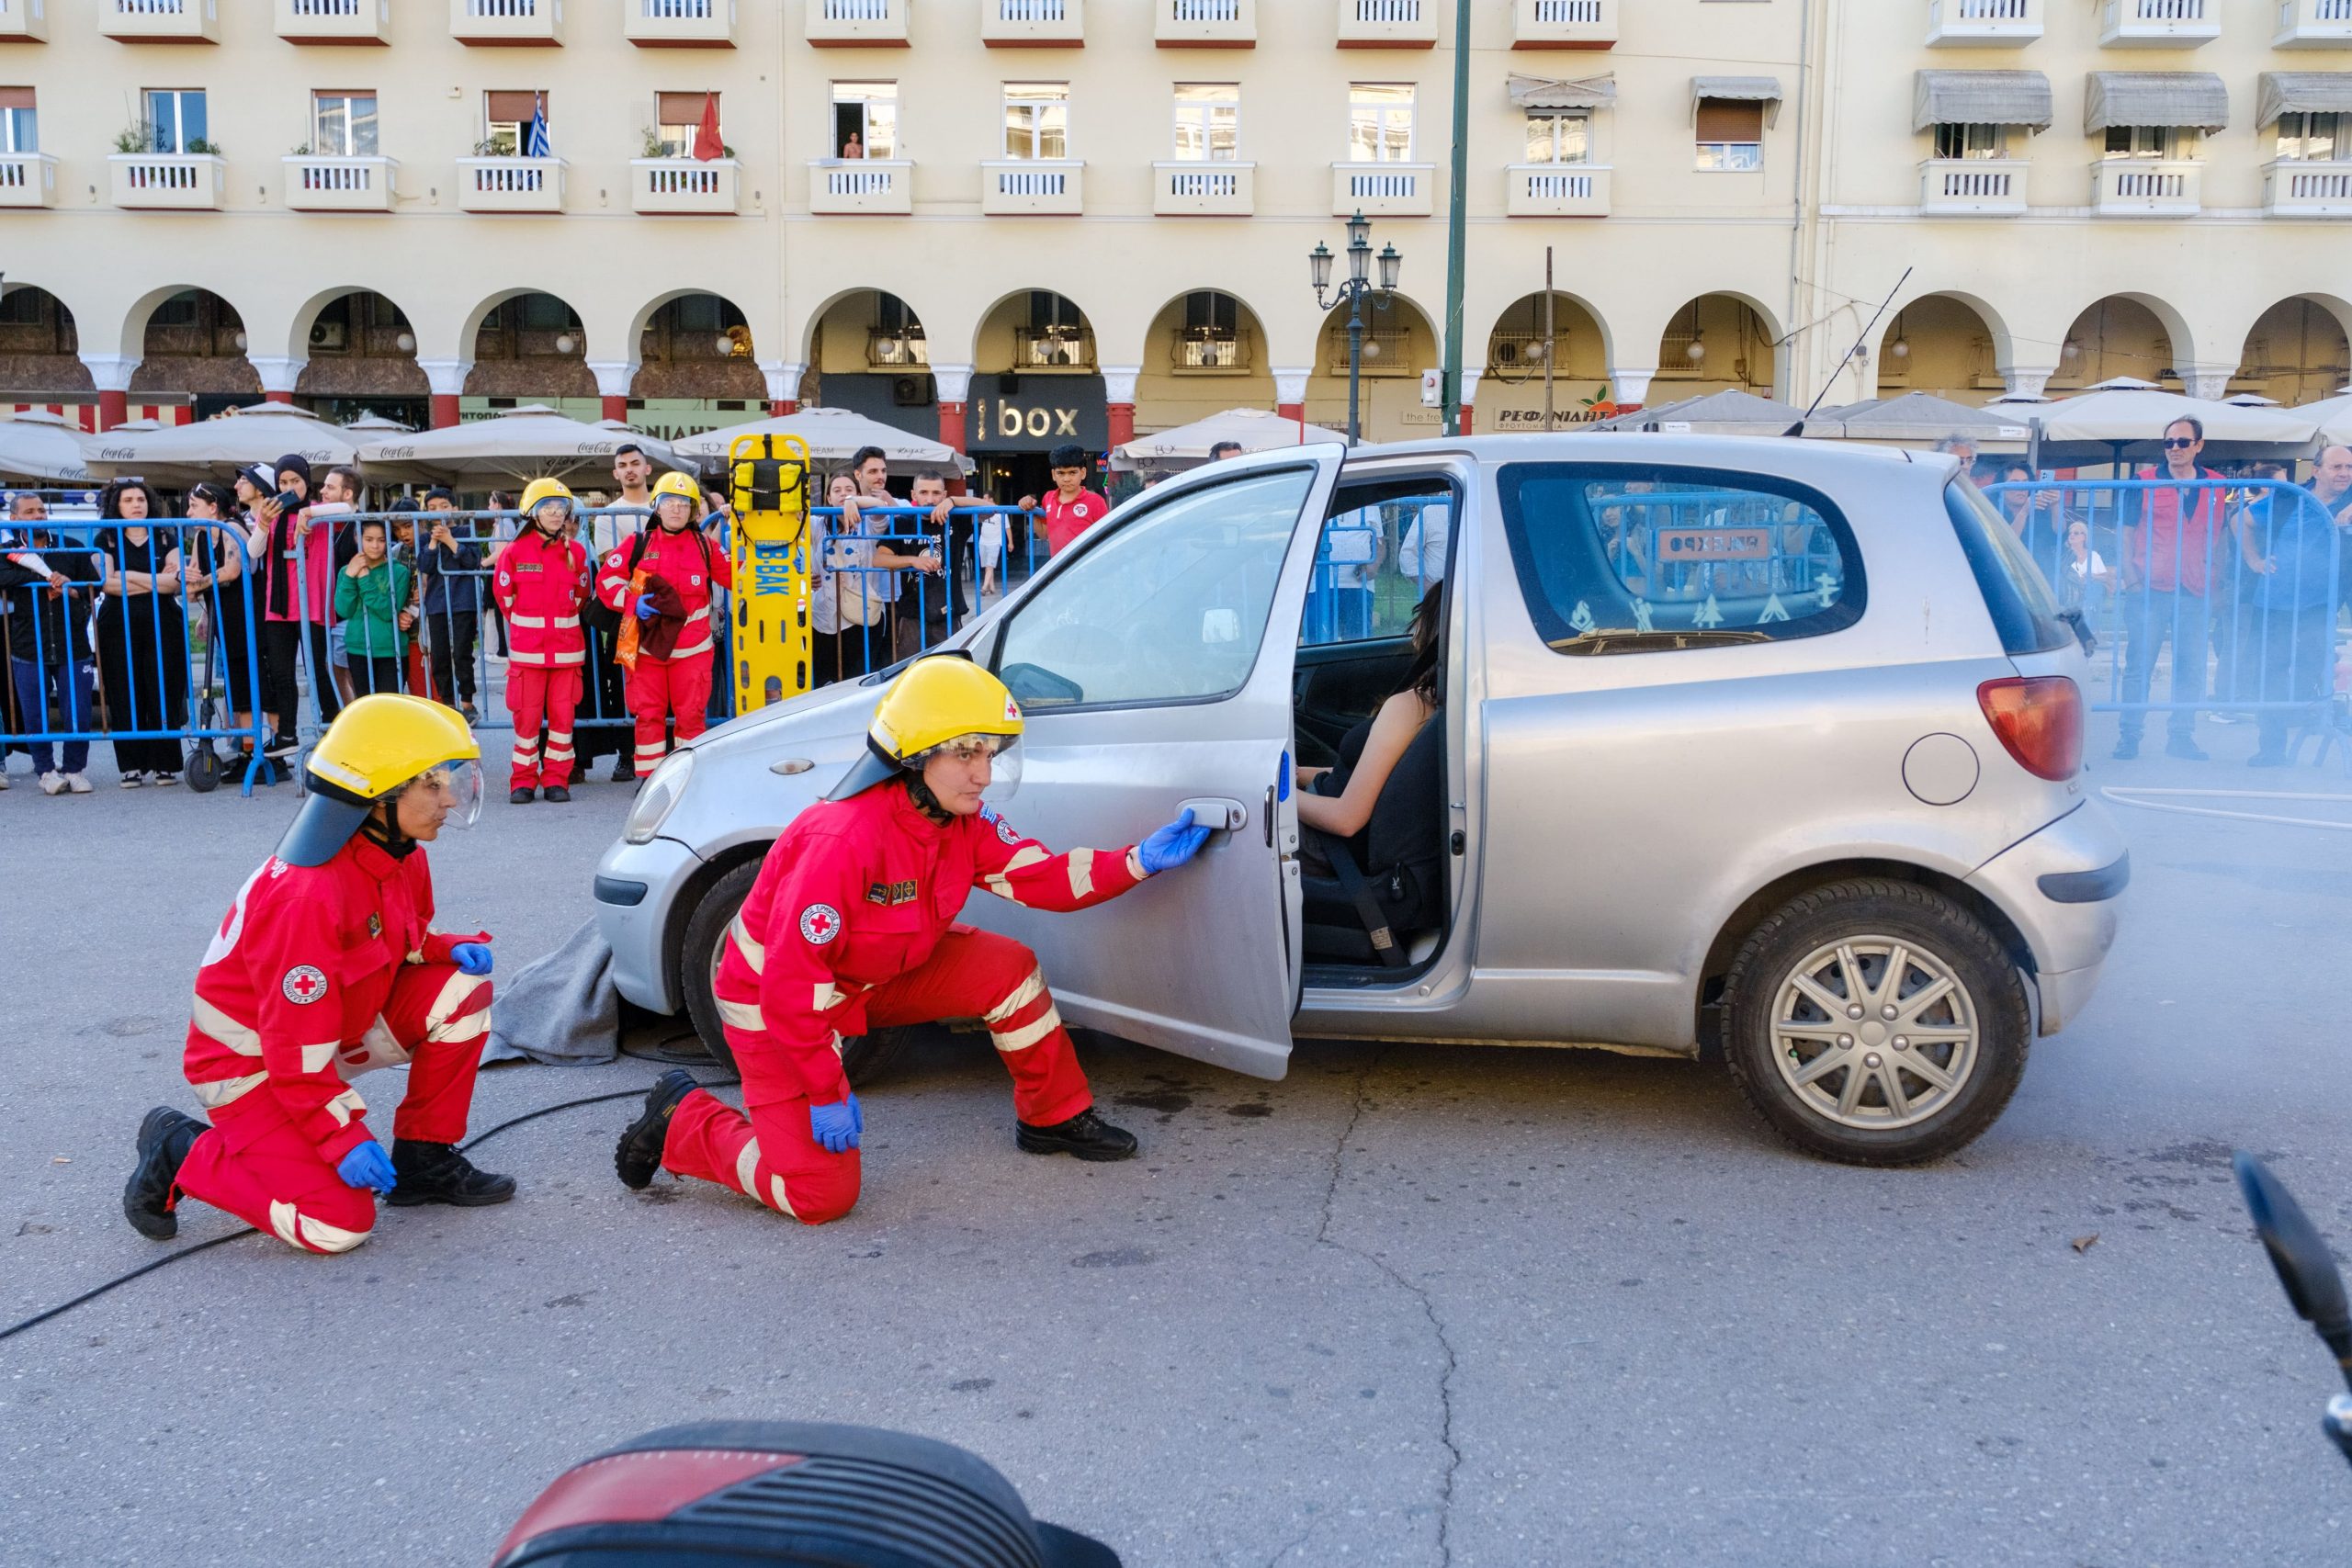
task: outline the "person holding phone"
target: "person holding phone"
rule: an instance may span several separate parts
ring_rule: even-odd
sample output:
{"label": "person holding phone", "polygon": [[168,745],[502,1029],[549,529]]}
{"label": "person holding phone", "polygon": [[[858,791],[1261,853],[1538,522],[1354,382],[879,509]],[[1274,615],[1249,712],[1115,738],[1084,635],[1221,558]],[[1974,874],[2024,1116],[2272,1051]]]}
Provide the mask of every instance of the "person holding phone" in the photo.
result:
{"label": "person holding phone", "polygon": [[265,707],[277,717],[277,732],[265,754],[278,759],[298,751],[300,712],[298,676],[305,658],[322,720],[331,724],[343,706],[333,678],[327,627],[332,613],[334,570],[332,541],[323,525],[328,511],[311,502],[311,466],[300,454],[288,454],[271,467],[277,491],[254,502],[254,518],[266,532],[263,637]]}

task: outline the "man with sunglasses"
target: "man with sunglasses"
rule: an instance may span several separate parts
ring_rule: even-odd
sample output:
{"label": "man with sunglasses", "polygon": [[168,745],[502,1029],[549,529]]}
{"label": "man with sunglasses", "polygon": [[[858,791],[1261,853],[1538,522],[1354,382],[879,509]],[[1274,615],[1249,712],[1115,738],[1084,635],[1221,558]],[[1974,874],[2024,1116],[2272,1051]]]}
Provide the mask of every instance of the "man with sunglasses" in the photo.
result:
{"label": "man with sunglasses", "polygon": [[1193,858],[1210,834],[1190,813],[1123,850],[1052,852],[1021,834],[983,801],[983,791],[1017,787],[1021,710],[998,678],[959,656],[917,660],[886,692],[869,728],[867,750],[821,802],[802,812],[776,841],[725,938],[713,991],[743,1088],[740,1113],[674,1069],[659,1079],[616,1149],[616,1173],[631,1189],[645,1189],[660,1168],[721,1185],[812,1226],[846,1215],[859,1196],[862,1111],[840,1057],[843,1035],[948,1018],[979,1018],[1012,1079],[1018,1148],[1103,1162],[1133,1157],[1137,1140],[1102,1121],[1034,953],[1019,942],[957,922],[975,889],[1034,908],[1070,912],[1107,901]]}
{"label": "man with sunglasses", "polygon": [[2209,757],[2195,739],[2196,707],[2206,696],[2213,580],[2229,569],[2221,547],[2228,537],[2222,476],[2198,463],[2205,443],[2201,421],[2186,416],[2168,424],[2163,435],[2164,466],[2139,471],[2140,479],[2169,481],[2133,492],[2125,522],[2123,561],[2125,649],[2120,737],[2113,757],[2125,761],[2138,756],[2155,662],[2168,641],[2173,652],[2167,754],[2201,761]]}

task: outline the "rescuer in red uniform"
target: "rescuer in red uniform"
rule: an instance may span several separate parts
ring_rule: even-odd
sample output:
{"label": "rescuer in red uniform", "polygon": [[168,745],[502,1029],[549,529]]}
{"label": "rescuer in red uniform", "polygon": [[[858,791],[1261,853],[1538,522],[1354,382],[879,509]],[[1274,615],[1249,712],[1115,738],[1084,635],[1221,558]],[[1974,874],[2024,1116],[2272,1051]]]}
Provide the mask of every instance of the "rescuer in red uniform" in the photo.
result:
{"label": "rescuer in red uniform", "polygon": [[[421,697],[384,694],[362,697],[344,710],[308,760],[311,792],[275,854],[244,882],[198,970],[183,1068],[210,1124],[164,1106],[149,1111],[137,1134],[138,1164],[123,1193],[125,1217],[153,1240],[175,1235],[177,1195],[196,1196],[305,1251],[344,1253],[368,1237],[379,1193],[394,1204],[496,1204],[514,1196],[513,1179],[477,1170],[459,1151],[490,1012],[490,936],[435,931],[432,882],[422,845],[479,812],[479,750],[460,714]],[[389,1158],[369,1130],[363,1100],[347,1081],[377,1066],[410,1066]]]}
{"label": "rescuer in red uniform", "polygon": [[737,1113],[680,1070],[663,1075],[616,1149],[616,1172],[628,1187],[644,1189],[661,1166],[743,1192],[780,1213],[816,1225],[848,1213],[859,1194],[862,1113],[839,1059],[842,1035],[955,1016],[982,1019],[1013,1080],[1019,1148],[1107,1161],[1133,1156],[1137,1141],[1102,1120],[1033,953],[1018,942],[956,922],[974,888],[1030,907],[1065,912],[1100,904],[1194,856],[1210,833],[1190,813],[1129,849],[1055,853],[1022,836],[981,800],[992,779],[1016,784],[1021,711],[997,678],[960,657],[919,660],[886,693],[869,729],[868,752],[822,802],[805,810],[775,842],[727,937],[715,990],[727,1040],[741,1076],[746,1113]]}
{"label": "rescuer in red uniform", "polygon": [[653,487],[653,522],[639,536],[605,556],[596,584],[596,595],[608,608],[641,622],[636,661],[627,677],[627,703],[635,721],[635,773],[641,781],[666,755],[665,721],[674,716],[676,739],[683,742],[704,732],[712,679],[713,638],[710,621],[715,587],[731,587],[731,564],[695,525],[700,491],[687,475],[673,472],[663,476]]}
{"label": "rescuer in red uniform", "polygon": [[[580,613],[591,592],[587,551],[564,531],[575,507],[571,492],[557,479],[539,479],[526,487],[521,502],[526,526],[497,556],[493,595],[508,627],[510,646],[506,700],[515,724],[510,778],[510,803],[529,804],[537,787],[548,802],[567,803],[575,754],[573,726],[582,690],[586,643]],[[544,755],[538,739],[543,722],[547,732]]]}

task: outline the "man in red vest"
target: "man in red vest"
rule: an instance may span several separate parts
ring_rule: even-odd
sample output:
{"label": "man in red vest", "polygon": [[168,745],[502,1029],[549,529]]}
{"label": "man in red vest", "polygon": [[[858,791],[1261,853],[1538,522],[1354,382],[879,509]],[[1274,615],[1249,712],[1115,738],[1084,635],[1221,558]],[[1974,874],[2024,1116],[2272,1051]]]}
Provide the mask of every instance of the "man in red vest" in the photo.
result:
{"label": "man in red vest", "polygon": [[2138,756],[2155,661],[2168,641],[2172,649],[2168,756],[2201,761],[2209,757],[2195,739],[2196,708],[2205,699],[2214,589],[2225,588],[2229,563],[2222,476],[2198,462],[2205,443],[2201,421],[2185,416],[2165,429],[2163,468],[2142,469],[2139,479],[2167,481],[2133,493],[2136,511],[2126,515],[2123,558],[2123,613],[2126,638],[2119,742],[2112,755],[2123,761]]}

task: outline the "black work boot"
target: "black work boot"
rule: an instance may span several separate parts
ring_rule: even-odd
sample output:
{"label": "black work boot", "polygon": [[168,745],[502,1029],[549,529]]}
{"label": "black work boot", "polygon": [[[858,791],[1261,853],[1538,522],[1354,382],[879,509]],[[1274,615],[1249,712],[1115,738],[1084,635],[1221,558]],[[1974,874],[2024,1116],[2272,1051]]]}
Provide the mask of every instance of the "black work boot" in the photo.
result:
{"label": "black work boot", "polygon": [[1068,1153],[1081,1160],[1103,1162],[1133,1158],[1138,1152],[1137,1139],[1128,1132],[1107,1123],[1091,1107],[1071,1119],[1045,1127],[1016,1122],[1016,1144],[1024,1152],[1046,1155]]}
{"label": "black work boot", "polygon": [[634,760],[632,754],[625,744],[623,750],[615,755],[608,775],[609,782],[616,783],[632,782],[635,776]]}
{"label": "black work boot", "polygon": [[616,1173],[624,1185],[636,1191],[647,1188],[660,1168],[671,1118],[678,1104],[699,1085],[684,1069],[673,1068],[662,1073],[647,1093],[640,1114],[623,1132],[615,1149]]}
{"label": "black work boot", "polygon": [[394,1206],[413,1206],[436,1201],[458,1206],[484,1206],[510,1201],[517,1190],[513,1177],[478,1170],[453,1145],[395,1138],[390,1153],[397,1183],[384,1201]]}
{"label": "black work boot", "polygon": [[177,1217],[169,1208],[176,1176],[194,1141],[208,1129],[208,1124],[174,1109],[161,1106],[152,1109],[143,1119],[136,1137],[138,1163],[123,1191],[123,1213],[134,1228],[152,1240],[164,1241],[176,1236]]}
{"label": "black work boot", "polygon": [[518,806],[533,803],[534,792],[531,788],[516,786],[510,791],[510,805]]}
{"label": "black work boot", "polygon": [[571,798],[570,791],[566,785],[558,784],[545,786],[542,792],[543,799],[549,803],[568,803]]}

